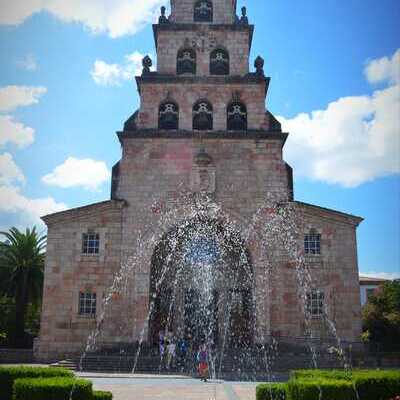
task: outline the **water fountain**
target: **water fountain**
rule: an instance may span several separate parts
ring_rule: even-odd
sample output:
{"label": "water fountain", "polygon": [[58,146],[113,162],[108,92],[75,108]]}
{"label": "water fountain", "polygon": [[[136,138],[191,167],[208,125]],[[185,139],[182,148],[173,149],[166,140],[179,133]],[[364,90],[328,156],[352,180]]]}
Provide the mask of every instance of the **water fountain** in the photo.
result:
{"label": "water fountain", "polygon": [[[296,275],[298,293],[304,313],[304,323],[311,366],[318,367],[318,354],[312,334],[310,310],[307,305],[307,294],[311,287],[312,277],[304,259],[301,243],[302,216],[295,203],[278,201],[270,196],[248,222],[234,220],[209,194],[184,191],[173,208],[160,214],[156,228],[141,234],[134,255],[124,263],[103,298],[102,314],[98,319],[96,328],[89,337],[80,361],[80,370],[85,369],[85,359],[102,351],[102,334],[115,298],[129,295],[130,284],[145,252],[153,248],[149,310],[140,334],[140,340],[124,353],[132,372],[140,371],[143,366],[142,357],[158,357],[157,371],[167,372],[165,358],[157,353],[157,343],[160,331],[173,332],[175,342],[183,338],[189,343],[191,357],[179,365],[184,373],[195,373],[193,354],[201,344],[206,344],[209,352],[211,378],[230,378],[252,380],[262,377],[270,381],[274,380],[274,364],[279,358],[280,338],[268,336],[257,337],[256,315],[257,297],[269,298],[272,289],[268,283],[276,268],[273,261],[274,252],[282,252],[292,265]],[[253,268],[249,248],[257,246],[264,260],[261,289],[255,287]],[[324,316],[336,342],[337,355],[346,369],[348,364],[333,321],[329,320],[327,311]]]}

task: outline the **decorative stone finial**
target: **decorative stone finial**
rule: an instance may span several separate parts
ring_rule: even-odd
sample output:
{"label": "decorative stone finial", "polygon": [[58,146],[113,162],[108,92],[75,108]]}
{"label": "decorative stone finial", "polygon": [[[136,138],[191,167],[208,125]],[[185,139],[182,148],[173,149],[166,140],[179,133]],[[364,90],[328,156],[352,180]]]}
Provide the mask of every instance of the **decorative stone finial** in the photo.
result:
{"label": "decorative stone finial", "polygon": [[198,166],[206,167],[212,164],[212,160],[211,156],[207,153],[204,147],[202,146],[198,151],[194,158],[194,163]]}
{"label": "decorative stone finial", "polygon": [[147,55],[143,58],[142,63],[143,68],[142,73],[144,75],[150,73],[150,69],[152,65],[152,61],[151,58]]}
{"label": "decorative stone finial", "polygon": [[167,7],[163,6],[161,8],[161,16],[159,18],[159,24],[165,24],[169,22],[169,21],[165,14],[166,12],[166,8]]}
{"label": "decorative stone finial", "polygon": [[249,23],[247,15],[247,9],[246,7],[242,7],[241,12],[242,10],[242,15],[240,19],[240,24],[246,25],[250,24]]}
{"label": "decorative stone finial", "polygon": [[262,57],[258,56],[255,61],[254,65],[256,69],[256,74],[262,76],[264,76],[264,59]]}

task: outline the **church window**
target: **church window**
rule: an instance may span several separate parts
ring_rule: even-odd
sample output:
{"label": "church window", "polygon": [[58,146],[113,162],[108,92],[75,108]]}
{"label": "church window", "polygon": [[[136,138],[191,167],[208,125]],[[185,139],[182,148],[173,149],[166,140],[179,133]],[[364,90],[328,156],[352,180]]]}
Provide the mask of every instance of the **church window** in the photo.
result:
{"label": "church window", "polygon": [[193,108],[193,130],[213,130],[213,112],[212,105],[208,102],[204,100],[196,102]]}
{"label": "church window", "polygon": [[210,57],[210,75],[229,75],[230,71],[230,65],[229,54],[226,50],[220,49],[216,49],[211,52]]}
{"label": "church window", "polygon": [[195,3],[194,10],[194,22],[213,22],[213,5],[211,1],[207,0],[200,0]]}
{"label": "church window", "polygon": [[366,294],[367,300],[370,300],[375,294],[375,292],[376,290],[372,288],[368,289],[366,289]]}
{"label": "church window", "polygon": [[166,130],[177,130],[179,123],[179,109],[177,105],[173,102],[169,101],[164,103],[160,105],[159,110],[159,129]]}
{"label": "church window", "polygon": [[100,237],[99,234],[92,231],[83,234],[82,237],[82,252],[83,254],[92,255],[99,254]]}
{"label": "church window", "polygon": [[195,75],[196,73],[196,53],[193,49],[189,48],[186,48],[179,51],[177,57],[177,73],[178,75],[185,74],[191,74]]}
{"label": "church window", "polygon": [[324,315],[325,309],[325,295],[323,291],[314,289],[315,290],[313,290],[307,294],[307,301],[306,308],[307,306],[307,311],[311,317],[315,317],[316,318],[321,317]]}
{"label": "church window", "polygon": [[227,130],[233,130],[238,131],[247,130],[247,110],[245,105],[239,102],[233,102],[228,106],[227,111]]}
{"label": "church window", "polygon": [[320,255],[321,253],[321,235],[316,232],[317,231],[311,230],[307,235],[306,233],[304,240],[304,244],[305,254],[312,255]]}
{"label": "church window", "polygon": [[80,292],[79,295],[79,315],[90,316],[95,316],[96,314],[96,308],[97,302],[96,293],[88,292]]}

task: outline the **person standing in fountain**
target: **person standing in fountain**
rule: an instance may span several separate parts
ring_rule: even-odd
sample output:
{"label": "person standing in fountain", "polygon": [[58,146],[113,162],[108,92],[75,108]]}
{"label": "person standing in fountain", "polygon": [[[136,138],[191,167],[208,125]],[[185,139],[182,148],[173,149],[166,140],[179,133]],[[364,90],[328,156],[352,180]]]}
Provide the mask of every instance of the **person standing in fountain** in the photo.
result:
{"label": "person standing in fountain", "polygon": [[198,371],[201,379],[202,381],[207,382],[208,374],[209,370],[208,363],[208,355],[206,345],[202,345],[199,349],[197,356],[198,367]]}
{"label": "person standing in fountain", "polygon": [[175,362],[176,346],[173,339],[174,338],[171,338],[167,347],[167,369],[170,369],[172,365],[173,367]]}
{"label": "person standing in fountain", "polygon": [[159,334],[159,348],[160,358],[163,358],[165,347],[164,342],[165,344],[165,340],[164,331],[160,331]]}

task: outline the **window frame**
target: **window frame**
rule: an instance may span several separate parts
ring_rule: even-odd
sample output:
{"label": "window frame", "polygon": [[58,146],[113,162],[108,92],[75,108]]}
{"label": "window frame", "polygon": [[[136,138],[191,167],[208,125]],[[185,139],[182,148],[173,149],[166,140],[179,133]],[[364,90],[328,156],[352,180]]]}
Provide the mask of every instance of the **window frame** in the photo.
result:
{"label": "window frame", "polygon": [[321,247],[321,243],[322,235],[318,232],[313,229],[304,235],[304,254],[307,256],[319,256],[322,254]]}
{"label": "window frame", "polygon": [[312,319],[319,319],[323,318],[326,312],[325,307],[325,294],[324,290],[318,289],[313,289],[307,293],[306,306],[307,313],[309,314]]}
{"label": "window frame", "polygon": [[92,230],[88,230],[88,231],[82,233],[82,235],[81,254],[85,256],[99,256],[100,252],[100,233],[96,232]]}
{"label": "window frame", "polygon": [[97,293],[92,291],[79,291],[78,300],[78,315],[81,317],[86,317],[95,318],[97,314]]}

